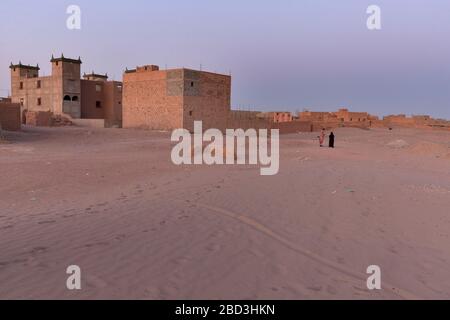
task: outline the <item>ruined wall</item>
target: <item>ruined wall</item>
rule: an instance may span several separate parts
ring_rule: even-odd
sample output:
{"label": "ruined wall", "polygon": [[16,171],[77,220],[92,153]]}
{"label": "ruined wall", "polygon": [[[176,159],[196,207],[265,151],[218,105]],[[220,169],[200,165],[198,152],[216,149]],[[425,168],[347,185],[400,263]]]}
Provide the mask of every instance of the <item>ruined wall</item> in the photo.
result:
{"label": "ruined wall", "polygon": [[52,119],[53,113],[48,111],[25,111],[23,117],[24,115],[24,120],[25,124],[33,126],[37,126],[48,127],[52,126]]}
{"label": "ruined wall", "polygon": [[21,129],[21,117],[20,104],[10,103],[11,102],[2,101],[0,104],[0,129],[7,131],[17,131]]}

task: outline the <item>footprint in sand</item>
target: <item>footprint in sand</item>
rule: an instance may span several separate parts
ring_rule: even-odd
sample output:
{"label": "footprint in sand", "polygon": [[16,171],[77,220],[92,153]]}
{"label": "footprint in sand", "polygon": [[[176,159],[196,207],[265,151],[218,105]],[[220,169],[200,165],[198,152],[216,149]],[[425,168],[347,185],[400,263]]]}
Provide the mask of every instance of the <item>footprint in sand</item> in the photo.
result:
{"label": "footprint in sand", "polygon": [[115,238],[115,240],[119,241],[123,240],[127,238],[127,235],[125,234],[118,234]]}
{"label": "footprint in sand", "polygon": [[93,243],[89,243],[83,246],[84,247],[86,248],[90,248],[98,246],[105,246],[109,245],[109,242],[97,242]]}
{"label": "footprint in sand", "polygon": [[307,289],[315,292],[319,292],[322,291],[322,286],[318,285],[316,286],[311,286],[307,287]]}
{"label": "footprint in sand", "polygon": [[100,203],[96,204],[97,207],[101,207],[109,205],[108,204],[108,202],[102,202],[104,203]]}
{"label": "footprint in sand", "polygon": [[98,277],[94,275],[88,275],[86,278],[86,283],[88,287],[99,288],[103,288],[107,286],[108,284],[108,283],[99,277]]}
{"label": "footprint in sand", "polygon": [[51,224],[57,222],[54,220],[47,220],[43,221],[39,221],[38,224]]}
{"label": "footprint in sand", "polygon": [[327,293],[328,293],[332,295],[336,295],[337,293],[337,289],[332,286],[328,285],[327,286],[327,290],[326,288]]}
{"label": "footprint in sand", "polygon": [[37,246],[39,247],[34,247],[29,253],[34,255],[35,254],[43,253],[47,251],[48,249],[47,247],[43,246]]}
{"label": "footprint in sand", "polygon": [[206,250],[212,252],[216,252],[221,251],[222,247],[222,245],[218,244],[208,244],[210,245],[206,246]]}

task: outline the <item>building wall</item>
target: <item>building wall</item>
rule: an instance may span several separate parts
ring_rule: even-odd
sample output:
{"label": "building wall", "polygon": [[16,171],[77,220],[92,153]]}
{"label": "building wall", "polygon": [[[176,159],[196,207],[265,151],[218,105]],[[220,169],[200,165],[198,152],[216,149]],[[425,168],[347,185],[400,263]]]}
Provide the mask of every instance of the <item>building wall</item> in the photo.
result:
{"label": "building wall", "polygon": [[[103,81],[99,81],[81,80],[81,89],[82,93],[81,100],[81,118],[86,119],[100,119],[104,118],[104,108],[105,104],[104,97],[104,88]],[[97,101],[100,101],[100,106],[97,106]],[[96,89],[99,88],[99,90]]]}
{"label": "building wall", "polygon": [[193,125],[195,120],[202,120],[203,124],[203,129],[214,128],[224,131],[227,126],[227,121],[231,108],[231,77],[229,76],[206,72],[183,69],[184,79],[182,83],[184,96],[183,123],[183,127],[193,132]]}
{"label": "building wall", "polygon": [[[121,109],[122,97],[121,82],[107,81],[107,75],[87,80],[81,80],[81,60],[70,59],[62,57],[51,60],[52,70],[52,76],[39,77],[39,68],[20,64],[10,66],[11,72],[11,85],[12,101],[21,104],[21,114],[23,118],[25,112],[50,112],[55,116],[69,116],[73,119],[78,119],[84,117],[88,119],[105,119],[106,124],[121,126],[122,113]],[[95,89],[98,83],[101,87],[101,92],[97,93]],[[97,108],[96,101],[100,101],[101,108]],[[36,118],[30,113],[30,117]],[[22,119],[23,123],[27,119]]]}
{"label": "building wall", "polygon": [[291,113],[290,112],[286,112],[281,111],[277,112],[262,112],[258,115],[261,117],[269,119],[271,121],[276,123],[281,122],[288,122],[293,121],[293,117]]}
{"label": "building wall", "polygon": [[[62,59],[52,62],[52,76],[39,77],[39,70],[36,68],[30,68],[26,66],[11,67],[11,93],[13,102],[20,103],[22,111],[48,111],[58,115],[66,114],[78,119],[81,115],[81,104],[80,100],[81,96],[80,75],[80,62],[69,62]],[[71,99],[68,101],[63,98],[67,96]]]}
{"label": "building wall", "polygon": [[122,82],[114,81],[108,81],[104,83],[104,103],[105,107],[104,112],[105,126],[110,127],[115,126],[122,127],[122,96],[123,86]]}
{"label": "building wall", "polygon": [[144,66],[138,68],[134,71],[125,73],[123,87],[123,128],[142,128],[168,130],[183,128],[193,131],[193,124],[195,120],[203,120],[203,129],[212,128],[225,129],[230,108],[231,82],[231,77],[207,72],[184,69],[177,69],[161,71],[154,66]]}
{"label": "building wall", "polygon": [[[29,70],[20,67],[11,69],[11,86],[12,102],[21,104],[21,110],[22,114],[25,110],[40,111],[53,111],[54,105],[53,97],[55,88],[53,81],[53,77],[49,76],[45,77],[38,77],[38,70]],[[40,104],[38,103],[38,99],[40,100]],[[38,85],[39,82],[40,88]]]}
{"label": "building wall", "polygon": [[143,67],[131,72],[126,72],[123,76],[123,101],[122,105],[123,115],[123,128],[138,128],[168,130],[176,128],[181,128],[183,124],[183,104],[182,85],[173,74],[165,71],[155,70],[151,68],[146,69]]}
{"label": "building wall", "polygon": [[[81,118],[81,70],[80,72],[81,63],[75,62],[69,62],[61,59],[52,62],[52,74],[54,86],[54,97],[53,95],[54,103],[54,108],[53,112],[58,115],[65,114],[69,115],[73,118]],[[65,99],[68,99],[70,96],[70,101]]]}
{"label": "building wall", "polygon": [[245,130],[253,128],[254,129],[267,129],[271,127],[271,123],[270,119],[261,116],[261,112],[255,111],[245,111],[231,110],[228,117],[226,128],[229,129],[243,129]]}
{"label": "building wall", "polygon": [[81,89],[82,93],[81,106],[81,119],[104,119],[106,128],[107,127],[117,126],[122,127],[122,83],[116,81],[94,80],[81,80]]}
{"label": "building wall", "polygon": [[307,121],[328,121],[328,120],[336,118],[331,112],[317,112],[307,111],[303,111],[298,114],[300,120]]}
{"label": "building wall", "polygon": [[21,129],[21,117],[20,104],[11,103],[6,101],[0,101],[0,126],[2,130],[11,131],[17,131]]}
{"label": "building wall", "polygon": [[271,129],[280,129],[279,133],[281,134],[285,134],[301,132],[312,132],[313,130],[313,125],[311,121],[291,121],[289,122],[274,122],[271,127]]}
{"label": "building wall", "polygon": [[334,114],[340,121],[345,122],[363,122],[368,120],[369,118],[369,114],[365,112],[351,112],[347,110],[349,109],[341,109],[334,113]]}

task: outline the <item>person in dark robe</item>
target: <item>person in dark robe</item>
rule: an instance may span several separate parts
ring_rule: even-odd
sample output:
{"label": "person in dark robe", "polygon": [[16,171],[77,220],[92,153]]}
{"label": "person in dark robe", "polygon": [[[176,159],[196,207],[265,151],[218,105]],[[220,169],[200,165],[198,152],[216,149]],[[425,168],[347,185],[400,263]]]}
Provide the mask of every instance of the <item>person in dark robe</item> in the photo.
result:
{"label": "person in dark robe", "polygon": [[329,136],[329,146],[330,148],[334,148],[335,138],[334,134],[332,131]]}

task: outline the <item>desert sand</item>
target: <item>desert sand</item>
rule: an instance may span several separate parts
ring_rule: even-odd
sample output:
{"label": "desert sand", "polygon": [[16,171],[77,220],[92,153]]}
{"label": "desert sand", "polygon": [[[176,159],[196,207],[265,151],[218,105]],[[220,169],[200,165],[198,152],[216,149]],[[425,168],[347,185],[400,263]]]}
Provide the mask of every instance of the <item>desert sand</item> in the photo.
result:
{"label": "desert sand", "polygon": [[[336,130],[336,149],[319,148],[315,133],[301,133],[280,136],[280,172],[274,176],[260,176],[258,166],[245,165],[211,166],[174,166],[170,159],[170,133],[119,129],[55,128],[25,128],[21,133],[6,133],[8,143],[0,143],[0,299],[353,299],[450,299],[450,132],[407,129],[380,129],[366,130],[342,128]],[[82,290],[69,291],[66,287],[66,267],[74,264],[80,266],[82,274]],[[373,264],[381,266],[382,290],[368,290],[366,286],[366,268]]]}

